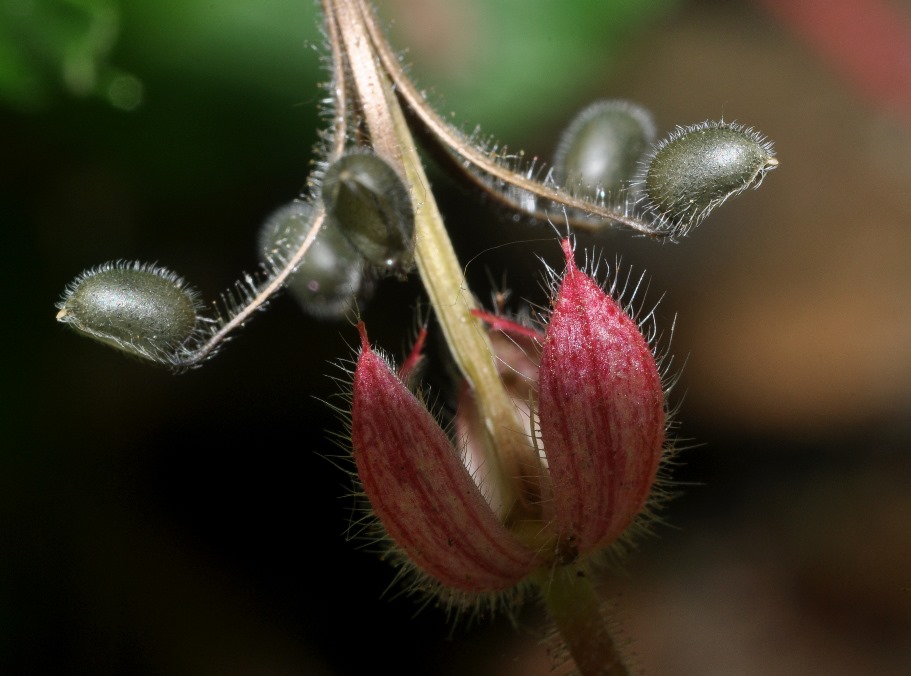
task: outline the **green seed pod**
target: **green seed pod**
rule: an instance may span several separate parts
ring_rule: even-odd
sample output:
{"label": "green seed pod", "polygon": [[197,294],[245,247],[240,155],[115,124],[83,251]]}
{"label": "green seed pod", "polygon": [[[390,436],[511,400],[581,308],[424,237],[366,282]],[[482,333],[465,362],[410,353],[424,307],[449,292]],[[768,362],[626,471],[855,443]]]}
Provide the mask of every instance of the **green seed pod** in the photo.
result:
{"label": "green seed pod", "polygon": [[358,151],[343,156],[327,169],[322,182],[322,198],[329,218],[368,261],[384,270],[401,274],[410,270],[413,265],[414,247],[414,215],[409,191],[395,170],[386,162],[374,154]]}
{"label": "green seed pod", "polygon": [[703,220],[713,209],[750,187],[758,187],[766,173],[778,165],[770,142],[751,128],[721,121],[679,128],[654,148],[646,161],[644,174],[641,178],[646,193],[645,212],[656,218],[658,227],[672,235],[684,235]]}
{"label": "green seed pod", "polygon": [[[329,319],[345,318],[353,309],[359,296],[369,292],[371,286],[364,274],[364,259],[331,221],[326,221],[298,267],[288,281],[288,287],[306,313],[316,318]],[[263,257],[268,260],[281,260],[295,251],[307,236],[311,226],[315,209],[309,202],[294,201],[276,210],[264,223],[260,231],[259,244]]]}
{"label": "green seed pod", "polygon": [[655,127],[651,114],[644,108],[634,103],[620,99],[598,101],[583,109],[562,133],[554,158],[554,178],[557,183],[577,194],[599,199],[618,192],[634,178],[645,153],[655,140]]}
{"label": "green seed pod", "polygon": [[106,263],[83,273],[70,283],[58,305],[57,319],[83,334],[130,354],[162,364],[175,364],[178,357],[180,349],[196,330],[200,320],[197,296],[177,274],[150,264],[118,261]]}

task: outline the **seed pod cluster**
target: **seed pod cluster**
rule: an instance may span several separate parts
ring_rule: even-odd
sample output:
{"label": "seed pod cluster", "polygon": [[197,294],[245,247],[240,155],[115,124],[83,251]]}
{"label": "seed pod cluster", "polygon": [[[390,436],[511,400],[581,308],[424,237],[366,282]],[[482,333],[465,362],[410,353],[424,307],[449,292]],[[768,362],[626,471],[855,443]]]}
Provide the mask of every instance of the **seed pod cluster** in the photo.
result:
{"label": "seed pod cluster", "polygon": [[564,186],[573,193],[595,199],[603,199],[610,195],[617,195],[636,175],[641,160],[655,140],[656,132],[651,114],[643,106],[624,100],[600,100],[585,108],[575,117],[562,134],[554,158],[554,178],[558,185]]}
{"label": "seed pod cluster", "polygon": [[[363,257],[340,231],[335,222],[327,220],[288,282],[288,287],[305,312],[311,316],[323,319],[338,319],[346,317],[354,308],[359,297],[369,294],[373,283],[365,274]],[[296,200],[281,207],[266,219],[259,233],[259,246],[262,257],[270,261],[280,261],[299,247],[311,228],[315,209],[310,202]]]}
{"label": "seed pod cluster", "polygon": [[720,121],[678,128],[666,139],[660,142],[648,156],[638,180],[644,195],[640,204],[646,216],[654,219],[658,229],[671,236],[684,235],[706,218],[710,212],[730,198],[752,187],[758,187],[766,173],[778,165],[771,143],[752,129],[737,124]]}
{"label": "seed pod cluster", "polygon": [[322,199],[327,212],[327,217],[363,256],[368,261],[382,270],[398,274],[405,274],[413,267],[414,251],[414,214],[408,189],[394,169],[385,161],[371,152],[358,150],[347,153],[330,165],[324,174],[321,191]]}
{"label": "seed pod cluster", "polygon": [[58,305],[57,319],[81,333],[129,354],[161,364],[177,364],[181,350],[197,330],[201,320],[197,294],[187,286],[183,279],[169,270],[148,263],[115,261],[104,264],[83,273],[70,283]]}

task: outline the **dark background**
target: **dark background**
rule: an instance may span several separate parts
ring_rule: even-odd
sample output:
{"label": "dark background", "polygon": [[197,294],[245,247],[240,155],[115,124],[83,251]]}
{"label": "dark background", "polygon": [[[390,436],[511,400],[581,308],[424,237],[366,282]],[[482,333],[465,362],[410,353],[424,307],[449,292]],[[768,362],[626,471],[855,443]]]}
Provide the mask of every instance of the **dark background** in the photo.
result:
{"label": "dark background", "polygon": [[[410,673],[545,674],[549,668],[537,644],[542,621],[535,606],[523,611],[518,631],[503,619],[450,629],[441,613],[387,591],[393,569],[344,537],[352,515],[351,480],[327,458],[340,452],[330,439],[343,426],[326,404],[357,334],[348,323],[319,323],[302,315],[291,297],[280,297],[205,367],[180,377],[122,357],[55,324],[53,306],[67,282],[84,268],[116,258],[156,261],[182,273],[210,299],[256,263],[256,230],[265,214],[297,194],[307,178],[323,89],[315,5],[297,0],[127,3],[20,0],[0,7],[0,225],[4,360],[0,416],[0,670],[4,673],[360,673],[367,668]],[[760,189],[729,203],[679,245],[661,245],[619,232],[581,240],[649,276],[661,328],[676,322],[672,348],[681,379],[671,396],[678,402],[682,496],[671,504],[656,538],[643,541],[624,572],[607,578],[605,592],[638,666],[653,674],[896,673],[911,664],[911,264],[911,123],[906,88],[892,87],[892,99],[865,85],[911,60],[909,43],[896,42],[897,61],[883,64],[861,52],[827,53],[774,2],[387,1],[381,4],[393,37],[442,111],[546,159],[562,127],[581,106],[599,97],[633,98],[652,109],[662,130],[722,117],[755,126],[775,141],[781,165]],[[430,175],[472,286],[483,300],[504,274],[516,297],[544,304],[538,255],[559,259],[549,230],[514,223],[437,172]],[[421,287],[389,280],[364,313],[374,341],[400,356],[412,331]],[[911,20],[908,2],[890,2],[893,28]],[[844,1],[825,17],[878,6]]]}

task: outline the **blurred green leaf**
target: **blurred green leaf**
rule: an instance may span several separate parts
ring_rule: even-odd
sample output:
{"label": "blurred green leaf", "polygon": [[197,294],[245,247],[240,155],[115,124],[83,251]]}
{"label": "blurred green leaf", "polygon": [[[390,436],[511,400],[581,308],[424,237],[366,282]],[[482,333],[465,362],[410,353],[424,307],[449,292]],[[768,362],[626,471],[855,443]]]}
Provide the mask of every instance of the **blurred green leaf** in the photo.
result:
{"label": "blurred green leaf", "polygon": [[282,100],[292,91],[300,101],[314,98],[313,83],[319,63],[314,53],[305,48],[309,45],[323,45],[317,22],[316,3],[305,0],[261,0],[255,3],[244,0],[162,0],[154,2],[137,2],[124,6],[124,52],[141,67],[175,74],[184,79],[204,80],[211,86],[226,86],[240,92]]}
{"label": "blurred green leaf", "polygon": [[[601,87],[607,90],[616,65],[639,34],[651,21],[679,5],[679,0],[575,0],[569,3],[552,0],[498,0],[494,2],[477,1],[446,5],[444,0],[435,0],[433,9],[425,8],[420,17],[412,17],[414,3],[403,0],[388,3],[383,14],[389,23],[395,48],[403,49],[419,84],[430,89],[432,101],[456,113],[456,120],[468,126],[477,123],[496,135],[528,131],[583,92]],[[434,37],[425,40],[430,31]],[[426,25],[435,20],[439,25]]]}
{"label": "blurred green leaf", "polygon": [[60,91],[79,96],[98,95],[116,74],[108,65],[107,60],[119,34],[120,12],[116,0],[7,0],[0,8],[0,99],[17,108],[34,109],[46,106]]}

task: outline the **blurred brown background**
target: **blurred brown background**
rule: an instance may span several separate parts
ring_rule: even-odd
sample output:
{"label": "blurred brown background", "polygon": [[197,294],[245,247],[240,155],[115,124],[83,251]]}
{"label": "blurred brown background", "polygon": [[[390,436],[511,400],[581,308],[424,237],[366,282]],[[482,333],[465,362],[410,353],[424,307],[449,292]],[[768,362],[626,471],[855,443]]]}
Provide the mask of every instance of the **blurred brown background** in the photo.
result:
{"label": "blurred brown background", "polygon": [[[405,674],[547,674],[537,643],[539,612],[529,607],[517,632],[504,619],[450,630],[439,612],[386,592],[393,570],[343,537],[351,514],[348,477],[323,457],[338,453],[326,432],[342,428],[323,400],[336,393],[334,362],[351,355],[353,327],[307,320],[289,297],[279,298],[205,368],[178,377],[126,359],[55,325],[53,304],[68,280],[86,267],[115,258],[155,260],[182,273],[210,299],[255,261],[255,228],[272,208],[294,196],[306,180],[322,90],[314,4],[296,0],[134,3],[19,0],[0,7],[0,82],[6,84],[0,114],[0,229],[5,257],[4,369],[0,425],[0,672],[9,673],[353,674],[386,667]],[[765,2],[482,0],[463,2],[388,0],[381,5],[394,45],[406,48],[416,78],[454,119],[546,159],[573,112],[595,98],[626,97],[652,108],[661,130],[722,117],[756,127],[773,140],[782,166],[761,187],[724,206],[685,241],[665,246],[619,233],[582,240],[648,276],[661,327],[674,330],[679,430],[682,494],[665,512],[666,522],[604,590],[637,664],[648,674],[900,674],[911,666],[911,166],[911,121],[899,90],[893,102],[875,97]],[[517,297],[544,304],[536,255],[559,259],[549,230],[515,223],[435,171],[437,196],[480,297],[505,274]],[[364,313],[373,339],[396,354],[404,350],[420,295],[419,284],[388,281]],[[911,22],[911,2],[886,2],[900,22]]]}

